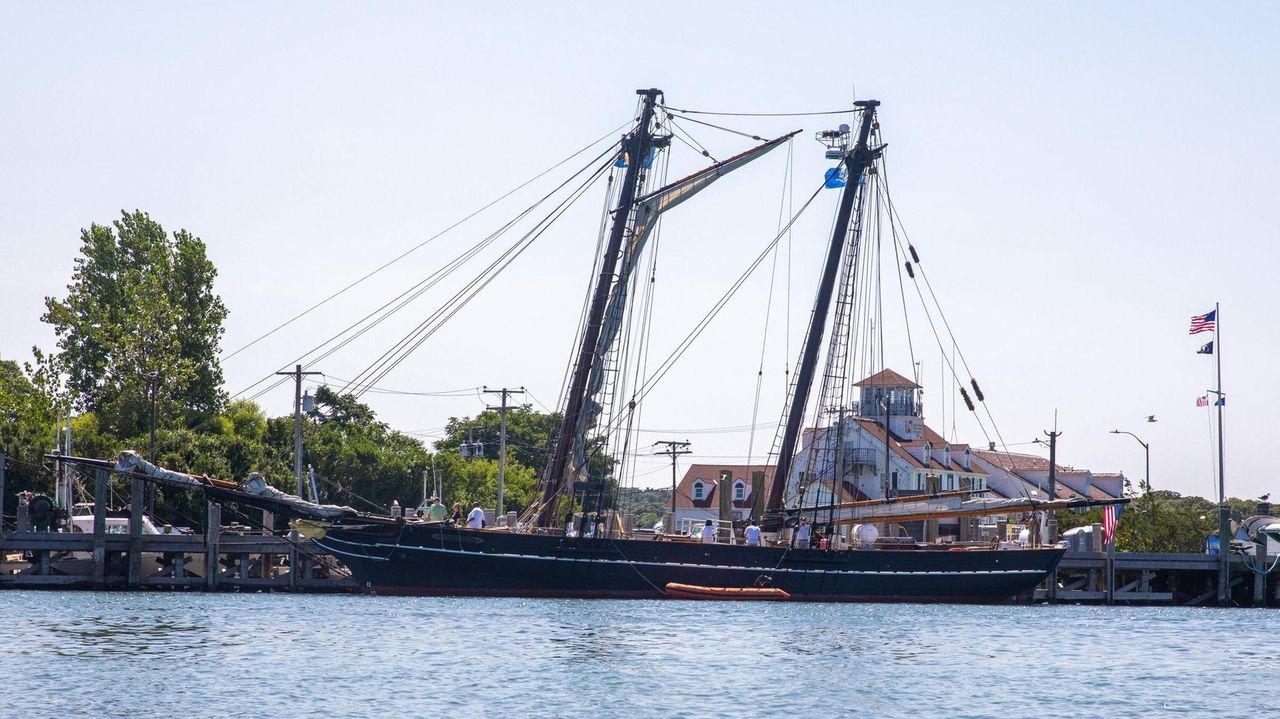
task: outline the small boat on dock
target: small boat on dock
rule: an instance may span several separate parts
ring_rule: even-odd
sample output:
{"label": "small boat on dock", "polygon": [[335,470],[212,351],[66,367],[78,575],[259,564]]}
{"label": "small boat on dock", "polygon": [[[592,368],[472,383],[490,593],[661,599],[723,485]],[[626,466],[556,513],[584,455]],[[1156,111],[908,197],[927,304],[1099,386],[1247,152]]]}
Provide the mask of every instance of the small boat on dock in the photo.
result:
{"label": "small boat on dock", "polygon": [[783,589],[771,587],[711,587],[670,582],[665,585],[666,596],[678,599],[705,600],[727,600],[732,601],[753,600],[778,601],[790,599],[790,594]]}

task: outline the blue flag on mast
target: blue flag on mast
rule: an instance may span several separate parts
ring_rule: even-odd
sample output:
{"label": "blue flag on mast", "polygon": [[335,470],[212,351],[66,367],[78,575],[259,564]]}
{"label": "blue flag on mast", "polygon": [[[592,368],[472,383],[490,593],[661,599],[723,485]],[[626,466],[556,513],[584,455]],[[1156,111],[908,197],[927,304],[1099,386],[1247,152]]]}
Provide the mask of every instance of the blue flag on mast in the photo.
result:
{"label": "blue flag on mast", "polygon": [[1213,340],[1200,347],[1197,351],[1197,354],[1213,354]]}

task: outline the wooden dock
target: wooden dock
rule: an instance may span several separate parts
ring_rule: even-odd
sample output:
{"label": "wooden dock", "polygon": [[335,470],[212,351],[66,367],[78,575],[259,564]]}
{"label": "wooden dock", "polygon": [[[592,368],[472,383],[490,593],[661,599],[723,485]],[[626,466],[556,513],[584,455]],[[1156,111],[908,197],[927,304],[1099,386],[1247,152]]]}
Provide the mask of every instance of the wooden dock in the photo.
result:
{"label": "wooden dock", "polygon": [[[96,471],[93,532],[33,531],[26,519],[25,504],[19,504],[14,531],[0,531],[0,588],[168,589],[172,590],[233,591],[343,592],[358,589],[340,563],[309,541],[295,535],[281,536],[268,532],[226,532],[222,525],[220,503],[207,502],[205,532],[201,534],[142,534],[143,478],[132,477],[131,496],[140,500],[131,502],[128,533],[107,533],[108,471]],[[0,497],[4,494],[3,472],[0,468]],[[4,505],[0,499],[0,518]]]}
{"label": "wooden dock", "polygon": [[0,588],[175,589],[206,591],[244,591],[335,592],[355,590],[356,586],[333,560],[319,552],[309,540],[293,541],[277,536],[220,534],[212,544],[205,535],[151,535],[135,538],[122,534],[109,534],[100,539],[88,533],[15,532],[0,533],[0,556],[21,557],[15,561],[0,562]]}
{"label": "wooden dock", "polygon": [[[1035,600],[1054,603],[1136,604],[1182,606],[1217,605],[1219,558],[1205,554],[1068,551],[1057,570],[1035,594]],[[1280,606],[1280,583],[1276,579],[1253,573],[1244,557],[1232,557],[1230,577],[1230,606]]]}

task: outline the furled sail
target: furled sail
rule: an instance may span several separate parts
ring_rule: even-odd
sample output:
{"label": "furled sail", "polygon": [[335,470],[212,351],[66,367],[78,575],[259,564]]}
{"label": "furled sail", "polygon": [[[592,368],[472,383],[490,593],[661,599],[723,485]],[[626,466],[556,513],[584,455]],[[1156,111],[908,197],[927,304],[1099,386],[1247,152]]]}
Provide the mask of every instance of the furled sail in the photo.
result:
{"label": "furled sail", "polygon": [[605,382],[605,362],[623,326],[631,279],[648,240],[661,214],[686,201],[725,175],[763,156],[795,135],[797,131],[766,142],[667,185],[636,200],[633,225],[623,248],[617,279],[612,288],[589,378],[574,443],[572,468],[579,475],[586,462],[586,431],[595,425],[603,409],[597,397]]}

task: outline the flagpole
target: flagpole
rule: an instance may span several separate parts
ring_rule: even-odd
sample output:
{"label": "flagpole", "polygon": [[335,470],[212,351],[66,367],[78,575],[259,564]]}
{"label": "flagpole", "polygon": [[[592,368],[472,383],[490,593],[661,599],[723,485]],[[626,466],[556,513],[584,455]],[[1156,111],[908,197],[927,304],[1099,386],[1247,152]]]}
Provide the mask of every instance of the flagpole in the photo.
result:
{"label": "flagpole", "polygon": [[1220,304],[1215,302],[1214,320],[1214,346],[1217,364],[1218,466],[1219,492],[1219,543],[1218,604],[1223,605],[1228,603],[1230,595],[1230,547],[1231,541],[1229,511],[1225,499],[1223,414],[1225,403],[1225,396],[1222,391],[1222,377],[1220,327],[1221,323]]}

